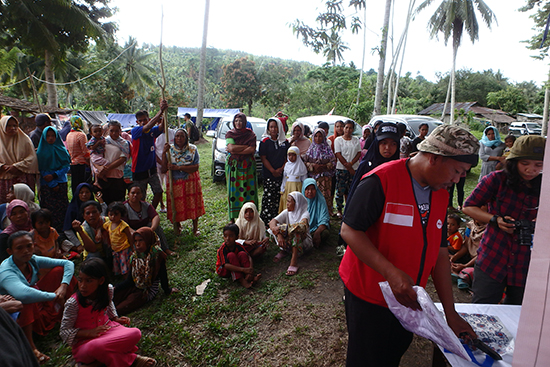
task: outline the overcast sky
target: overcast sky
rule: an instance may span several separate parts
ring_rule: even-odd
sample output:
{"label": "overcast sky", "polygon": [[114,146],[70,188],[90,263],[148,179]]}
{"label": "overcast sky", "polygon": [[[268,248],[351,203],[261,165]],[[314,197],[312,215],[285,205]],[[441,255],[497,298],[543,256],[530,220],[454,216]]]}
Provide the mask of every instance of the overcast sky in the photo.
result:
{"label": "overcast sky", "polygon": [[[254,55],[263,55],[302,61],[308,61],[321,66],[325,61],[324,56],[315,54],[293,35],[289,24],[298,19],[312,25],[317,14],[323,10],[325,0],[281,0],[277,1],[257,0],[211,0],[207,47],[245,51]],[[498,70],[512,82],[534,81],[540,86],[548,77],[549,66],[547,60],[536,60],[529,56],[537,54],[527,49],[521,41],[529,39],[533,34],[532,27],[533,23],[528,14],[516,11],[524,4],[525,0],[484,0],[494,12],[498,22],[489,30],[478,15],[480,25],[479,40],[474,44],[464,34],[457,58],[457,69],[468,68],[477,71],[489,69]],[[112,0],[111,5],[120,9],[114,18],[120,28],[117,35],[122,45],[131,35],[141,43],[160,44],[161,7],[164,9],[164,26],[163,45],[186,47],[201,47],[202,40],[205,0],[168,0],[156,2],[141,0]],[[434,12],[439,2],[435,2],[411,22],[402,75],[409,71],[414,76],[420,74],[434,82],[437,74],[450,71],[452,56],[451,40],[446,47],[443,40],[430,39],[427,29],[428,19]],[[367,28],[365,70],[377,69],[378,56],[371,50],[379,45],[385,0],[369,0],[367,4]],[[363,49],[363,32],[358,35],[347,34],[345,40],[350,48],[344,53],[345,63],[352,62],[360,68]],[[409,0],[395,0],[393,29],[396,46],[404,27]],[[363,17],[362,11],[358,16]],[[417,0],[416,5],[422,2]]]}

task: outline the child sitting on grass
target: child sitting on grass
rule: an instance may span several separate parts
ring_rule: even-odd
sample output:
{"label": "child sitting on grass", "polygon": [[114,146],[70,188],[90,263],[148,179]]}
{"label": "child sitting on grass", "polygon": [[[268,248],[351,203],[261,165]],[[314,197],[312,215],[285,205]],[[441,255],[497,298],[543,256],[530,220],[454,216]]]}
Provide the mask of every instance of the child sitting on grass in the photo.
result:
{"label": "child sitting on grass", "polygon": [[223,234],[224,242],[217,252],[216,272],[222,277],[227,277],[231,276],[234,281],[238,280],[244,288],[249,288],[260,279],[261,275],[259,272],[255,277],[254,272],[252,259],[243,246],[242,246],[236,242],[239,236],[239,227],[235,224],[228,224],[223,229]]}
{"label": "child sitting on grass", "polygon": [[235,223],[239,228],[239,238],[237,242],[242,245],[249,254],[254,258],[261,256],[267,249],[269,242],[269,240],[266,235],[266,230],[264,222],[260,218],[256,205],[252,202],[246,202],[240,210],[239,216]]}
{"label": "child sitting on grass", "polygon": [[66,302],[60,329],[60,335],[64,342],[72,347],[72,354],[78,366],[103,366],[116,367],[145,366],[152,367],[157,363],[154,359],[136,355],[137,344],[141,338],[141,331],[137,328],[129,328],[130,321],[129,317],[119,317],[113,302],[113,287],[108,282],[108,272],[105,263],[99,258],[89,258],[81,265],[78,280],[78,290]]}
{"label": "child sitting on grass", "polygon": [[113,255],[113,273],[116,275],[122,274],[123,275],[127,274],[129,269],[129,260],[132,253],[132,248],[134,241],[132,235],[133,232],[127,223],[120,218],[127,215],[127,211],[125,205],[120,202],[112,202],[108,208],[108,218],[103,225],[103,229],[108,235],[108,242],[111,247]]}
{"label": "child sitting on grass", "polygon": [[449,256],[451,256],[455,254],[462,248],[463,240],[462,236],[459,231],[460,225],[462,222],[461,218],[457,214],[451,213],[453,214],[448,214],[447,219],[447,233],[448,237],[447,237]]}

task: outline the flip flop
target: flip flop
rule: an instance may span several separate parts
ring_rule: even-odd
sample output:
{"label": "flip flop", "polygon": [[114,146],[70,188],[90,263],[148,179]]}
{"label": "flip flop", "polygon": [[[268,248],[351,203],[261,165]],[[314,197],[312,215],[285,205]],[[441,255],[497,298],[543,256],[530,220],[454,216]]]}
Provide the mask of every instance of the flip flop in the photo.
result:
{"label": "flip flop", "polygon": [[37,349],[34,349],[33,352],[38,361],[40,365],[42,365],[46,363],[50,360],[50,357],[42,353]]}
{"label": "flip flop", "polygon": [[281,251],[273,258],[273,262],[277,263],[282,259],[287,256],[287,253],[283,251]]}
{"label": "flip flop", "polygon": [[289,266],[286,273],[287,276],[292,276],[296,275],[299,269],[299,267],[295,266]]}
{"label": "flip flop", "polygon": [[[157,362],[156,360],[152,358],[146,357],[139,355],[137,355],[135,360],[131,367],[152,367],[156,366]],[[152,361],[151,365],[150,363],[149,365],[149,361]]]}

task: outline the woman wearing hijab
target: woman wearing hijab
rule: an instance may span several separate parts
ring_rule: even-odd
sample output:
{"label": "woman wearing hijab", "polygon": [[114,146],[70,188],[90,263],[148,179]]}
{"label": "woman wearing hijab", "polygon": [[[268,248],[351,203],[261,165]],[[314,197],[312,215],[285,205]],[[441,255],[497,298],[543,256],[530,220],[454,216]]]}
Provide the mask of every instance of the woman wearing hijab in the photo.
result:
{"label": "woman wearing hijab", "polygon": [[48,125],[43,131],[37,151],[38,161],[40,173],[40,198],[41,208],[48,209],[52,212],[52,219],[51,226],[61,233],[63,229],[63,222],[68,206],[68,199],[67,192],[68,188],[67,181],[67,173],[70,168],[71,159],[56,129]]}
{"label": "woman wearing hijab", "polygon": [[302,192],[306,199],[308,204],[308,211],[310,215],[309,228],[313,241],[313,245],[317,248],[329,236],[330,218],[329,210],[323,194],[318,187],[316,181],[311,178],[304,180]]}
{"label": "woman wearing hijab", "polygon": [[303,159],[308,149],[312,142],[304,135],[305,133],[304,125],[300,122],[295,122],[292,126],[291,130],[291,134],[290,145],[295,146],[300,150],[300,154]]}
{"label": "woman wearing hijab", "polygon": [[86,146],[87,141],[87,137],[83,130],[84,130],[84,122],[78,115],[73,115],[70,119],[71,129],[66,138],[66,146],[71,158],[71,164],[70,168],[71,174],[71,187],[73,195],[75,194],[76,187],[81,183],[89,181],[90,175],[90,153]]}
{"label": "woman wearing hijab", "polygon": [[0,204],[0,233],[11,223],[7,215],[7,207],[12,200],[17,199],[24,201],[27,204],[31,214],[35,211],[39,210],[40,206],[34,202],[35,196],[34,192],[31,190],[27,184],[19,183],[14,185],[8,192],[7,199],[7,203]]}
{"label": "woman wearing hijab", "polygon": [[247,121],[246,116],[242,113],[237,113],[233,120],[233,124],[234,128],[226,133],[227,150],[228,154],[225,167],[227,184],[229,217],[232,221],[238,217],[242,205],[246,202],[252,202],[258,205],[256,162],[254,156],[256,149],[256,136],[251,129],[246,128]]}
{"label": "woman wearing hijab", "polygon": [[30,138],[20,129],[18,120],[12,116],[5,116],[0,119],[0,203],[5,203],[7,194],[10,188],[17,183],[25,183],[32,189],[34,189],[35,183],[35,176],[38,172],[38,162],[34,146]]}
{"label": "woman wearing hijab", "polygon": [[279,213],[285,209],[287,205],[287,198],[290,193],[295,191],[302,192],[302,183],[307,177],[307,169],[301,158],[298,147],[290,146],[287,152],[287,162],[284,167],[283,178],[280,189],[280,194]]}
{"label": "woman wearing hijab", "polygon": [[287,209],[284,210],[270,222],[269,227],[270,234],[272,234],[280,250],[273,260],[274,262],[278,262],[290,253],[291,257],[290,265],[287,270],[286,275],[291,276],[295,275],[298,271],[297,261],[299,256],[308,251],[313,247],[312,238],[309,229],[310,216],[308,210],[308,203],[305,197],[299,192],[296,191],[289,194],[287,200]]}
{"label": "woman wearing hijab", "polygon": [[29,232],[32,230],[32,226],[29,209],[27,205],[24,201],[18,199],[14,199],[7,205],[6,213],[11,223],[8,227],[4,229],[0,235],[0,263],[9,257],[7,250],[7,244],[9,236],[14,233],[20,231],[25,231]]}
{"label": "woman wearing hijab", "polygon": [[262,200],[261,212],[260,216],[264,223],[268,223],[279,213],[280,189],[282,183],[284,167],[286,162],[287,154],[290,144],[287,140],[282,122],[277,118],[270,118],[267,123],[266,129],[263,135],[263,138],[259,146],[259,153],[263,166],[262,170],[263,178],[264,194]]}
{"label": "woman wearing hijab", "polygon": [[364,147],[367,140],[372,134],[372,127],[367,124],[362,127],[362,135],[360,139],[361,153],[361,159],[364,157],[368,149]]}
{"label": "woman wearing hijab", "polygon": [[260,217],[255,204],[250,202],[244,204],[235,223],[239,228],[238,242],[243,244],[242,245],[252,258],[260,256],[267,250],[268,242],[265,225]]}
{"label": "woman wearing hijab", "polygon": [[377,132],[369,150],[361,162],[357,170],[351,185],[347,200],[350,201],[355,189],[361,180],[363,176],[381,164],[394,160],[399,159],[400,151],[400,137],[396,123],[387,122],[379,125]]}
{"label": "woman wearing hijab", "polygon": [[479,181],[488,174],[496,170],[496,167],[499,162],[504,161],[502,157],[504,149],[507,147],[501,139],[497,128],[490,126],[484,130],[482,139],[480,141],[480,145],[479,156],[482,162],[480,175],[479,177]]}
{"label": "woman wearing hijab", "polygon": [[[315,128],[313,135],[313,141],[306,153],[304,161],[308,171],[308,176],[316,180],[318,188],[326,200],[329,212],[332,213],[333,209],[332,182],[332,178],[335,174],[336,160],[335,154],[327,143],[326,134],[324,130],[320,128]],[[304,184],[302,187],[305,188]]]}
{"label": "woman wearing hijab", "polygon": [[382,120],[376,120],[372,126],[372,131],[365,141],[365,142],[362,147],[362,149],[366,149],[368,150],[373,142],[377,132],[380,126],[383,122]]}
{"label": "woman wearing hijab", "polygon": [[[196,236],[200,235],[198,228],[198,218],[205,214],[205,210],[199,173],[199,154],[196,146],[189,143],[188,132],[184,129],[178,129],[175,133],[174,142],[171,146],[169,143],[165,143],[162,158],[161,172],[164,173],[171,169],[172,173],[172,182],[167,182],[167,192],[171,194],[174,199],[175,208],[172,208],[172,200],[167,198],[167,218],[174,224],[174,231],[177,236],[181,233],[181,229],[180,222],[191,219],[193,224],[193,234]],[[175,209],[175,222],[173,212]],[[167,162],[169,157],[170,163]]]}

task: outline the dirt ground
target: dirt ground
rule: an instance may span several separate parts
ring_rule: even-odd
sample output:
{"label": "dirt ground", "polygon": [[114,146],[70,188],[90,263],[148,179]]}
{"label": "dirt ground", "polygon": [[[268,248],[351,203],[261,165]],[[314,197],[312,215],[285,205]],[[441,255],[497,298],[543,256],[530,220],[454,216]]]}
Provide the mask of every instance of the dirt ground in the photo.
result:
{"label": "dirt ground", "polygon": [[[307,255],[300,259],[300,273],[311,272],[313,280],[307,289],[298,289],[294,287],[281,301],[281,311],[280,320],[261,325],[258,329],[258,339],[269,340],[269,346],[260,351],[256,349],[241,355],[241,365],[260,366],[344,366],[347,344],[347,335],[345,313],[343,301],[343,285],[335,271],[339,259],[335,260],[334,269],[325,272],[318,271],[320,259],[334,258],[335,247],[325,246],[315,252],[313,256]],[[415,336],[410,348],[404,356],[400,365],[404,367],[427,367],[432,365],[433,346],[431,342],[423,338]],[[284,262],[262,269],[263,281],[267,282],[280,276],[288,264]],[[471,298],[469,293],[458,289],[454,283],[455,302],[470,302]],[[436,303],[438,299],[431,280],[426,288]]]}

